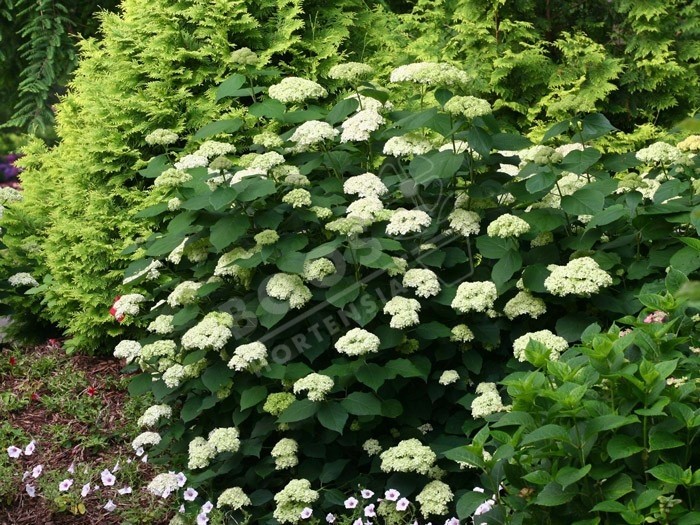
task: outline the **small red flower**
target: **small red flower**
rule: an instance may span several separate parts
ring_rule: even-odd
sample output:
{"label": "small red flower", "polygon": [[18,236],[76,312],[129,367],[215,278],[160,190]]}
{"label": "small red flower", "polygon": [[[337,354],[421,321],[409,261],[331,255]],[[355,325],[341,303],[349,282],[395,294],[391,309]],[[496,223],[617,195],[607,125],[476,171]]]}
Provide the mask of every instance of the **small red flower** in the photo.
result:
{"label": "small red flower", "polygon": [[47,342],[48,346],[52,348],[60,348],[61,346],[61,340],[57,338],[49,338]]}
{"label": "small red flower", "polygon": [[9,358],[9,362],[10,366],[16,366],[17,362],[15,357],[14,356],[10,356]]}
{"label": "small red flower", "polygon": [[35,392],[31,394],[31,400],[36,402],[40,401],[40,397],[38,393]]}
{"label": "small red flower", "polygon": [[91,397],[95,395],[97,391],[96,387],[90,386],[86,389],[86,394]]}

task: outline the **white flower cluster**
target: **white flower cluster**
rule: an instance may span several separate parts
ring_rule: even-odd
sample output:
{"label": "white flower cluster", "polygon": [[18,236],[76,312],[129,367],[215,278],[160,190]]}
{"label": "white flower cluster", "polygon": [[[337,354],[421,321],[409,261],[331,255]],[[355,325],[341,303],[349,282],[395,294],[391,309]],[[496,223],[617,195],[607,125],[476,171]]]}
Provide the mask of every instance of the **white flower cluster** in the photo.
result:
{"label": "white flower cluster", "polygon": [[451,333],[450,340],[457,342],[468,342],[474,340],[474,334],[468,326],[464,324],[459,324],[452,328]]}
{"label": "white flower cluster", "polygon": [[327,140],[335,138],[340,133],[332,125],[322,121],[312,120],[303,123],[293,133],[289,140],[296,143],[299,148],[308,148]]}
{"label": "white flower cluster", "polygon": [[113,305],[115,318],[119,319],[125,315],[137,316],[140,310],[140,303],[145,302],[145,297],[140,294],[127,294],[120,297]]}
{"label": "white flower cluster", "polygon": [[555,149],[548,146],[541,145],[537,145],[530,148],[520,151],[519,155],[522,162],[532,162],[541,165],[555,164],[560,163],[563,159],[563,155],[555,150]]}
{"label": "white flower cluster", "polygon": [[142,346],[139,342],[131,340],[122,340],[116,345],[113,353],[114,357],[121,359],[125,359],[128,365],[130,363],[140,355]]}
{"label": "white flower cluster", "polygon": [[182,486],[180,477],[175,472],[169,472],[160,474],[154,477],[154,479],[148,484],[147,489],[150,493],[160,497],[167,498],[172,493],[177,491]]}
{"label": "white flower cluster", "polygon": [[160,434],[153,432],[143,432],[135,438],[132,442],[132,446],[133,450],[137,450],[141,449],[145,446],[150,445],[154,446],[159,444],[161,440]]}
{"label": "white flower cluster", "polygon": [[270,453],[273,458],[275,458],[275,470],[282,470],[292,468],[298,464],[299,462],[297,455],[298,449],[298,444],[295,440],[288,438],[283,438],[274,446]]}
{"label": "white flower cluster", "polygon": [[318,259],[305,261],[303,269],[303,278],[307,281],[321,281],[336,272],[336,267],[330,259],[326,258],[320,258]]}
{"label": "white flower cluster", "polygon": [[550,265],[546,268],[552,273],[545,279],[544,285],[548,292],[556,296],[577,295],[586,297],[599,292],[603,288],[612,285],[612,277],[600,267],[596,261],[590,257],[581,257],[571,261],[564,266],[556,265]]}
{"label": "white flower cluster", "polygon": [[203,284],[192,281],[184,281],[176,286],[167,298],[167,302],[172,308],[182,305],[190,304],[195,302],[197,298],[197,292],[202,285]]}
{"label": "white flower cluster", "polygon": [[13,188],[8,186],[4,187],[0,187],[0,203],[5,204],[22,201],[23,197],[21,192]]}
{"label": "white flower cluster", "polygon": [[193,154],[189,154],[182,157],[174,165],[175,169],[180,170],[185,170],[200,167],[206,167],[208,163],[208,159],[206,156]]}
{"label": "white flower cluster", "polygon": [[445,370],[441,375],[438,381],[439,384],[446,386],[454,383],[459,381],[460,377],[458,372],[454,370]]}
{"label": "white flower cluster", "polygon": [[471,119],[489,114],[493,111],[488,101],[483,99],[471,96],[454,96],[444,104],[444,110],[449,113],[454,115],[461,116]]}
{"label": "white flower cluster", "polygon": [[433,146],[429,141],[419,136],[415,136],[410,134],[392,137],[387,140],[383,148],[383,154],[399,158],[417,155],[422,155],[432,150]]}
{"label": "white flower cluster", "polygon": [[540,201],[542,202],[532,206],[538,208],[540,207],[561,208],[561,197],[571,195],[588,184],[588,179],[585,175],[581,175],[565,172],[558,181],[556,186]]}
{"label": "white flower cluster", "polygon": [[154,405],[148,408],[138,420],[137,423],[140,427],[154,427],[162,417],[168,419],[172,417],[172,410],[170,406],[165,404],[161,404],[159,405]]}
{"label": "white flower cluster", "polygon": [[216,428],[209,433],[208,442],[214,449],[216,453],[230,452],[233,453],[237,452],[240,447],[239,431],[234,427],[226,427],[222,428]]}
{"label": "white flower cluster", "polygon": [[145,363],[155,358],[163,358],[171,360],[175,358],[175,354],[177,347],[176,343],[172,340],[162,339],[146,345],[141,349],[140,356],[140,362]]}
{"label": "white flower cluster", "polygon": [[332,389],[334,385],[333,379],[325,375],[316,373],[312,373],[297,380],[293,386],[293,392],[296,394],[306,391],[308,399],[313,402],[323,401],[325,397]]}
{"label": "white flower cluster", "polygon": [[223,312],[210,312],[196,325],[191,328],[182,336],[181,343],[183,348],[188,350],[193,349],[208,349],[221,350],[232,336],[231,328],[233,325],[233,319],[230,314]]}
{"label": "white flower cluster", "polygon": [[418,439],[414,438],[402,441],[396,446],[390,448],[380,454],[381,462],[381,470],[384,472],[415,472],[421,474],[427,474],[435,464],[437,457],[430,447],[422,444]]}
{"label": "white flower cluster", "polygon": [[150,145],[167,145],[175,143],[179,138],[178,134],[168,129],[159,128],[149,133],[145,138],[145,142]]}
{"label": "white flower cluster", "polygon": [[357,62],[350,62],[346,63],[340,64],[331,67],[328,73],[328,77],[332,79],[344,81],[353,84],[372,76],[373,72],[372,67],[366,64]]}
{"label": "white flower cluster", "polygon": [[525,350],[528,344],[531,340],[541,344],[551,351],[550,356],[550,360],[558,360],[561,353],[568,349],[568,342],[563,338],[554,334],[548,330],[541,330],[536,332],[528,333],[516,339],[513,344],[514,355],[520,362],[526,362]]}
{"label": "white flower cluster", "polygon": [[426,269],[410,269],[405,274],[403,278],[403,285],[410,288],[414,288],[417,296],[425,298],[437,295],[441,289],[437,275],[432,270]]}
{"label": "white flower cluster", "polygon": [[381,196],[387,193],[388,189],[379,177],[371,173],[366,173],[359,175],[350,177],[345,182],[343,186],[344,193],[350,195],[357,195],[360,197],[364,197]]}
{"label": "white flower cluster", "polygon": [[465,282],[460,284],[458,288],[454,299],[451,304],[452,308],[462,313],[466,313],[471,311],[480,312],[485,312],[493,307],[494,303],[498,296],[495,284],[489,281],[478,281],[476,282]]}
{"label": "white flower cluster", "polygon": [[546,313],[546,304],[542,299],[534,296],[527,291],[520,291],[516,296],[509,300],[504,307],[503,312],[510,320],[522,315],[527,315],[534,319],[538,318],[542,314]]}
{"label": "white flower cluster", "polygon": [[311,299],[312,295],[310,290],[303,282],[300,276],[292,274],[282,273],[278,273],[273,275],[267,283],[266,287],[266,291],[269,296],[282,301],[289,300],[290,307],[296,309],[301,308]]}
{"label": "white flower cluster", "polygon": [[328,93],[321,85],[313,81],[297,77],[286,77],[280,83],[270,86],[268,92],[270,97],[284,103],[300,103],[306,100],[325,97]]}
{"label": "white flower cluster", "polygon": [[471,407],[472,416],[475,418],[482,418],[496,412],[508,410],[508,407],[504,406],[501,398],[499,394],[495,383],[485,382],[487,383],[480,383],[476,389],[476,393],[479,394],[472,402]]}
{"label": "white flower cluster", "polygon": [[186,244],[189,238],[190,237],[185,237],[181,243],[176,247],[172,250],[166,258],[167,261],[177,265],[181,262],[185,249]]}
{"label": "white flower cluster", "polygon": [[403,275],[407,271],[408,263],[406,260],[400,257],[392,257],[392,260],[394,267],[387,269],[387,275],[392,276]]}
{"label": "white flower cluster", "polygon": [[254,342],[238,346],[234,351],[234,354],[229,361],[227,366],[232,369],[238,371],[248,370],[249,371],[254,371],[264,367],[268,364],[267,357],[268,352],[266,346],[260,342]]}
{"label": "white flower cluster", "polygon": [[151,322],[147,328],[148,331],[158,334],[163,335],[171,333],[174,329],[173,320],[173,315],[159,315],[155,320]]}
{"label": "white flower cluster", "polygon": [[386,233],[392,235],[405,235],[409,233],[417,233],[431,225],[431,218],[426,212],[419,210],[407,210],[400,207],[392,216],[386,228]]}
{"label": "white flower cluster", "polygon": [[191,180],[192,176],[185,171],[173,168],[169,168],[161,173],[154,181],[154,187],[177,187]]}
{"label": "white flower cluster", "polygon": [[342,235],[351,236],[359,234],[363,232],[366,225],[366,220],[355,217],[346,217],[337,219],[326,224],[325,228],[329,231],[336,232]]}
{"label": "white flower cluster", "polygon": [[206,468],[210,462],[216,455],[216,450],[204,437],[198,436],[193,439],[189,444],[188,449],[188,468],[192,470],[195,469]]}
{"label": "white flower cluster", "polygon": [[12,287],[27,286],[34,287],[39,285],[38,281],[32,277],[30,273],[24,272],[20,272],[13,275],[8,278],[8,282]]}
{"label": "white flower cluster", "polygon": [[252,139],[253,144],[264,146],[266,148],[273,148],[282,146],[284,142],[277,133],[267,130],[265,130],[258,134],[253,136]]}
{"label": "white flower cluster", "polygon": [[358,107],[356,111],[361,111],[366,109],[370,109],[378,112],[391,111],[394,107],[390,101],[382,102],[378,99],[360,94],[353,94],[346,97],[346,99],[353,99],[358,101]]}
{"label": "white flower cluster", "polygon": [[194,154],[200,156],[206,157],[208,159],[225,155],[231,153],[235,153],[236,149],[234,145],[218,141],[211,140],[203,142]]}
{"label": "white flower cluster", "polygon": [[444,63],[426,62],[419,62],[398,67],[391,72],[390,79],[391,83],[404,82],[409,82],[433,86],[463,86],[469,84],[469,76],[463,71],[449,64]]}
{"label": "white flower cluster", "polygon": [[232,52],[231,51],[230,59],[232,63],[241,65],[246,66],[246,65],[253,66],[257,64],[258,59],[258,55],[249,48],[247,47],[243,47]]}
{"label": "white flower cluster", "polygon": [[169,388],[176,388],[181,384],[182,380],[186,378],[187,374],[184,366],[178,364],[174,364],[166,369],[162,374],[161,378],[165,384]]}
{"label": "white flower cluster", "polygon": [[252,275],[252,270],[248,268],[243,268],[233,262],[240,259],[247,259],[253,256],[254,252],[245,249],[241,247],[236,247],[231,250],[220,257],[214,270],[214,276],[221,277],[231,277],[245,285]]}
{"label": "white flower cluster", "polygon": [[[231,177],[229,181],[229,185],[232,186],[240,182],[246,178],[251,177],[259,177],[265,180],[267,171],[259,168],[250,168],[248,169],[243,169],[238,171]],[[211,186],[213,185],[209,184],[215,182],[220,183],[224,180],[214,177],[207,182],[212,190],[213,191],[217,185]]]}
{"label": "white flower cluster", "polygon": [[130,276],[123,279],[122,283],[127,284],[140,278],[145,276],[145,280],[152,280],[157,279],[160,275],[159,268],[163,267],[163,263],[157,260],[153,260],[148,266],[136,273]]}
{"label": "white flower cluster", "polygon": [[464,210],[465,209],[457,208],[450,213],[448,217],[450,228],[464,236],[476,235],[480,229],[480,217],[476,212]]}
{"label": "white flower cluster", "polygon": [[225,490],[221,493],[217,501],[217,508],[225,507],[229,507],[233,510],[238,510],[246,506],[250,506],[252,503],[250,499],[240,487],[233,487]]}
{"label": "white flower cluster", "polygon": [[385,120],[376,109],[365,109],[358,112],[344,121],[341,126],[343,130],[340,139],[341,143],[350,142],[356,142],[369,140],[371,132],[376,131],[379,127],[385,123]]}
{"label": "white flower cluster", "polygon": [[670,165],[683,159],[683,153],[676,147],[664,142],[656,142],[651,145],[638,151],[635,156],[640,161],[652,165],[658,164],[665,165]]}
{"label": "white flower cluster", "polygon": [[361,220],[368,224],[370,224],[375,221],[384,219],[386,214],[382,201],[378,197],[372,196],[361,198],[349,204],[346,210],[347,217]]}
{"label": "white flower cluster", "polygon": [[378,440],[374,439],[368,439],[363,443],[362,447],[365,452],[370,456],[378,455],[382,452],[382,448]]}
{"label": "white flower cluster", "polygon": [[406,298],[399,296],[395,296],[385,304],[383,312],[392,316],[390,323],[390,328],[401,329],[413,326],[419,323],[419,318],[418,313],[421,309],[421,305],[417,300],[410,298]]}
{"label": "white flower cluster", "polygon": [[530,229],[530,225],[524,220],[512,214],[503,214],[489,224],[487,231],[487,235],[490,237],[499,237],[503,238],[514,237],[518,237],[523,234],[527,233]]}
{"label": "white flower cluster", "polygon": [[677,144],[677,148],[681,151],[686,152],[692,152],[696,153],[700,152],[700,135],[690,135],[682,141]]}
{"label": "white flower cluster", "polygon": [[[275,167],[284,164],[285,158],[277,152],[272,151],[261,154],[254,154],[251,161],[248,166],[251,175],[258,175],[262,172],[266,174]],[[236,175],[240,175],[239,171]]]}
{"label": "white flower cluster", "polygon": [[283,489],[274,496],[276,508],[272,516],[280,523],[295,523],[299,522],[302,511],[318,499],[319,495],[317,491],[312,490],[310,482],[305,479],[292,479]]}
{"label": "white flower cluster", "polygon": [[358,356],[378,352],[381,340],[377,336],[361,328],[354,328],[350,330],[335,343],[335,349],[341,353],[351,356]]}
{"label": "white flower cluster", "polygon": [[430,514],[441,515],[445,515],[448,511],[448,504],[453,500],[454,496],[449,486],[443,482],[437,480],[433,480],[425,486],[421,492],[416,497],[416,501],[420,504],[422,515],[427,518]]}
{"label": "white flower cluster", "polygon": [[309,191],[305,189],[301,188],[296,188],[283,195],[282,202],[286,203],[290,205],[294,208],[306,207],[311,206],[311,195]]}

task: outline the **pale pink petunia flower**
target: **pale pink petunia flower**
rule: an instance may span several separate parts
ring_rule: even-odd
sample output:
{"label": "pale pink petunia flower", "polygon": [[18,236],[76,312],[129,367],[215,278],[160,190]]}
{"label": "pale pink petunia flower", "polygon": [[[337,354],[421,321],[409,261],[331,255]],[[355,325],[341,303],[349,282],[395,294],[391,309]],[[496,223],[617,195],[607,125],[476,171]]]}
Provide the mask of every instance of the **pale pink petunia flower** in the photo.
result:
{"label": "pale pink petunia flower", "polygon": [[346,499],[344,503],[345,508],[348,509],[352,509],[356,508],[359,502],[356,498],[352,497]]}
{"label": "pale pink petunia flower", "polygon": [[23,452],[21,448],[15,446],[11,446],[7,448],[7,452],[9,457],[14,459],[19,458],[22,454]]}
{"label": "pale pink petunia flower", "polygon": [[129,494],[132,493],[132,489],[129,485],[118,490],[118,493],[121,495]]}
{"label": "pale pink petunia flower", "polygon": [[106,486],[112,486],[115,484],[116,478],[108,469],[104,469],[101,473],[101,480],[103,485]]}
{"label": "pale pink petunia flower", "polygon": [[199,525],[207,525],[209,521],[209,519],[207,515],[208,514],[203,512],[199,514],[198,513],[196,520],[196,524]]}
{"label": "pale pink petunia flower", "polygon": [[409,507],[410,503],[410,501],[406,498],[402,498],[397,501],[396,506],[396,510],[399,511],[404,511]]}
{"label": "pale pink petunia flower", "polygon": [[118,460],[117,462],[114,467],[113,466],[112,472],[116,472],[120,470],[120,463]]}
{"label": "pale pink petunia flower", "polygon": [[399,499],[400,495],[399,491],[398,491],[394,489],[390,489],[385,492],[385,498],[390,501],[396,501]]}
{"label": "pale pink petunia flower", "polygon": [[364,509],[364,516],[367,517],[376,517],[376,515],[375,504],[369,504],[371,505],[367,505]]}
{"label": "pale pink petunia flower", "polygon": [[305,507],[301,512],[300,516],[302,520],[303,519],[307,519],[311,517],[313,512],[311,508],[307,507]]}
{"label": "pale pink petunia flower", "polygon": [[25,471],[23,474],[22,478],[22,482],[26,481],[26,479],[30,476],[30,472],[29,471]]}
{"label": "pale pink petunia flower", "polygon": [[361,495],[364,499],[368,499],[373,497],[374,496],[374,492],[368,489],[364,489],[362,490],[361,491]]}
{"label": "pale pink petunia flower", "polygon": [[335,523],[336,519],[335,515],[331,513],[328,513],[326,517],[326,522],[329,523]]}
{"label": "pale pink petunia flower", "polygon": [[64,492],[68,490],[69,490],[73,483],[73,479],[65,479],[59,483],[59,491]]}
{"label": "pale pink petunia flower", "polygon": [[202,505],[201,510],[203,513],[207,514],[211,512],[213,508],[213,504],[209,501],[206,502],[206,503]]}
{"label": "pale pink petunia flower", "polygon": [[87,496],[90,492],[90,483],[86,483],[86,484],[82,486],[81,491],[81,495],[83,498]]}
{"label": "pale pink petunia flower", "polygon": [[33,454],[36,448],[36,444],[34,440],[33,440],[25,447],[24,452],[24,454],[28,456]]}
{"label": "pale pink petunia flower", "polygon": [[110,498],[106,504],[105,504],[103,508],[109,512],[111,512],[115,510],[116,509],[116,505]]}
{"label": "pale pink petunia flower", "polygon": [[459,519],[454,517],[451,518],[445,521],[445,525],[460,525]]}
{"label": "pale pink petunia flower", "polygon": [[186,475],[182,472],[180,472],[176,474],[176,476],[178,487],[182,488],[185,484],[187,480],[187,479]]}
{"label": "pale pink petunia flower", "polygon": [[198,492],[194,489],[190,487],[185,490],[183,494],[183,498],[187,501],[194,501],[198,495]]}
{"label": "pale pink petunia flower", "polygon": [[67,470],[69,474],[74,474],[75,470],[75,466],[74,463],[71,463]]}
{"label": "pale pink petunia flower", "polygon": [[40,464],[40,465],[35,466],[32,470],[32,477],[37,478],[42,474],[43,470],[43,465]]}
{"label": "pale pink petunia flower", "polygon": [[36,495],[36,488],[31,484],[27,484],[25,487],[25,489],[30,498],[34,498]]}
{"label": "pale pink petunia flower", "polygon": [[178,511],[180,512],[178,513],[185,513],[185,508],[184,504],[180,504],[182,505],[180,506]]}

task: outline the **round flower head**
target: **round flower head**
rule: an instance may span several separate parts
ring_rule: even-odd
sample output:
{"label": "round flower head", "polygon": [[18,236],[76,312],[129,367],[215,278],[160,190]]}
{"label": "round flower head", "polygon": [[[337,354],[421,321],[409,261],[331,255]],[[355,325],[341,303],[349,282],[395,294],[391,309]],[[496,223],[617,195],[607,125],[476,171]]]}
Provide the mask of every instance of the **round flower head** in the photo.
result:
{"label": "round flower head", "polygon": [[321,281],[327,277],[334,274],[336,272],[336,268],[332,261],[326,258],[318,258],[320,259],[309,260],[305,261],[303,271],[303,278],[307,281]]}
{"label": "round flower head", "polygon": [[432,514],[443,515],[448,512],[448,504],[453,500],[454,496],[449,486],[441,481],[435,480],[427,484],[420,493],[416,496],[416,500],[420,505],[423,516],[427,517]]}
{"label": "round flower head", "polygon": [[126,359],[127,364],[132,362],[136,358],[140,355],[142,346],[137,341],[129,340],[124,340],[119,343],[115,346],[113,356],[119,359]]}
{"label": "round flower head", "polygon": [[335,342],[335,348],[341,353],[351,356],[358,356],[378,352],[381,340],[377,336],[361,328],[353,328]]}
{"label": "round flower head", "polygon": [[276,243],[279,239],[279,234],[275,230],[267,229],[260,232],[254,236],[254,241],[255,239],[257,245],[262,246],[270,245]]}
{"label": "round flower head", "polygon": [[386,228],[386,233],[392,235],[405,235],[409,233],[417,233],[431,225],[431,219],[429,215],[423,211],[419,210],[408,210],[401,208],[396,211],[392,216]]}
{"label": "round flower head", "polygon": [[554,334],[548,330],[542,330],[536,332],[528,333],[516,339],[513,344],[514,355],[518,360],[522,362],[526,361],[525,350],[530,340],[535,341],[541,344],[550,350],[550,360],[557,360],[561,353],[568,349],[568,342],[563,338]]}
{"label": "round flower head", "polygon": [[132,447],[135,451],[147,445],[158,445],[161,440],[161,435],[155,432],[143,432],[132,441]]}
{"label": "round flower head", "polygon": [[211,431],[208,438],[208,444],[215,449],[216,453],[227,452],[236,453],[240,447],[239,431],[234,427],[228,427],[224,428],[217,428]]}
{"label": "round flower head", "polygon": [[216,454],[216,449],[207,440],[200,436],[193,439],[189,444],[189,451],[188,468],[193,469],[206,468],[209,464]]}
{"label": "round flower head", "polygon": [[168,419],[172,417],[172,408],[168,405],[162,404],[160,405],[154,405],[148,408],[138,420],[137,424],[141,427],[152,427],[156,425],[160,419]]}
{"label": "round flower head", "polygon": [[599,292],[603,288],[612,285],[612,277],[599,267],[597,262],[590,257],[581,257],[571,261],[564,266],[556,265],[550,265],[546,268],[552,273],[545,279],[544,285],[548,292],[557,296],[576,295],[586,297]]}
{"label": "round flower head", "polygon": [[253,154],[248,167],[252,172],[261,172],[265,174],[275,167],[284,164],[285,158],[277,152],[273,151],[261,154]]}
{"label": "round flower head", "polygon": [[480,229],[480,216],[475,212],[457,208],[450,213],[448,217],[450,228],[464,236],[476,235]]}
{"label": "round flower head", "polygon": [[452,328],[450,340],[458,342],[468,342],[474,340],[474,335],[467,325],[461,324]]}
{"label": "round flower head", "polygon": [[296,400],[295,396],[291,393],[287,392],[282,392],[278,393],[273,393],[269,394],[263,406],[263,411],[264,411],[274,416],[278,416]]}
{"label": "round flower head", "polygon": [[519,155],[522,162],[532,162],[540,165],[555,164],[560,163],[563,159],[563,155],[555,150],[555,149],[548,146],[537,145],[520,152]]}
{"label": "round flower head", "polygon": [[337,80],[341,80],[351,84],[355,84],[372,76],[373,71],[372,67],[364,63],[352,62],[335,65],[329,70],[328,75],[329,78]]}
{"label": "round flower head", "polygon": [[175,143],[179,138],[177,134],[173,131],[161,128],[159,128],[148,134],[145,138],[145,142],[150,145],[167,145]]}
{"label": "round flower head", "polygon": [[308,399],[313,402],[323,401],[328,393],[332,390],[334,383],[333,379],[325,375],[316,373],[312,373],[296,381],[293,386],[294,393],[298,394],[306,390]]}
{"label": "round flower head", "polygon": [[382,202],[378,197],[371,196],[359,199],[349,204],[346,211],[348,218],[354,218],[365,221],[369,224],[377,220],[382,220],[384,213],[384,206]]}
{"label": "round flower head", "polygon": [[499,237],[503,238],[514,237],[518,237],[530,230],[530,225],[522,219],[516,216],[509,214],[503,214],[489,224],[487,231],[487,235],[490,237]]}
{"label": "round flower head", "polygon": [[408,82],[433,86],[463,86],[469,83],[469,77],[464,71],[460,70],[453,66],[445,63],[425,62],[419,62],[398,67],[391,72],[390,79],[391,83]]}
{"label": "round flower head", "polygon": [[445,370],[441,375],[438,382],[442,385],[446,386],[456,382],[460,379],[458,372],[454,370]]}
{"label": "round flower head", "polygon": [[191,281],[184,281],[176,286],[174,290],[170,294],[167,299],[167,303],[173,308],[182,305],[190,304],[196,301],[198,288],[199,289],[203,284]]}
{"label": "round flower head", "polygon": [[424,445],[418,440],[414,438],[402,441],[396,446],[388,449],[380,454],[382,472],[415,472],[421,474],[427,474],[434,464],[437,458],[436,454],[432,451],[430,447]]}
{"label": "round flower head", "polygon": [[302,123],[293,133],[289,140],[296,143],[299,148],[307,148],[323,142],[327,140],[335,138],[339,132],[326,122],[313,120]]}
{"label": "round flower head", "polygon": [[682,141],[677,144],[677,148],[682,151],[687,152],[691,152],[696,153],[700,152],[700,135],[690,135]]}
{"label": "round flower head", "polygon": [[295,440],[288,438],[283,438],[274,446],[270,454],[275,460],[275,470],[281,470],[294,467],[299,463],[297,455],[298,449],[298,444]]}
{"label": "round flower head", "polygon": [[344,193],[350,195],[357,195],[362,198],[367,197],[378,197],[387,193],[388,189],[384,184],[379,177],[371,173],[363,173],[365,174],[350,177],[345,182],[343,186]]}
{"label": "round flower head", "polygon": [[502,312],[511,320],[520,315],[527,315],[535,319],[546,312],[546,303],[541,299],[532,295],[527,291],[520,291],[517,295],[507,302]]}
{"label": "round flower head", "polygon": [[147,488],[148,492],[160,497],[167,498],[172,493],[177,491],[179,487],[177,476],[174,472],[158,474],[148,485]]}
{"label": "round flower head", "polygon": [[243,47],[232,52],[230,56],[231,62],[235,64],[244,65],[248,65],[253,66],[257,64],[258,58],[257,54],[247,47]]}
{"label": "round flower head", "polygon": [[276,299],[284,301],[289,300],[290,308],[301,308],[311,299],[312,295],[309,289],[303,282],[300,276],[292,274],[279,273],[273,275],[267,283],[266,290],[268,295]]}
{"label": "round flower head", "polygon": [[476,393],[479,394],[472,402],[471,407],[472,416],[475,418],[482,418],[493,413],[509,409],[503,405],[502,400],[499,394],[495,383],[480,383],[476,389]]}
{"label": "round flower head", "polygon": [[209,162],[207,156],[193,154],[189,154],[182,157],[176,162],[174,164],[175,169],[180,170],[184,170],[207,166]]}
{"label": "round flower head", "polygon": [[231,144],[211,140],[203,142],[202,144],[195,153],[195,155],[203,156],[209,159],[209,158],[222,156],[236,151],[236,147]]}
{"label": "round flower head", "polygon": [[270,97],[284,103],[300,103],[310,99],[323,98],[329,93],[318,83],[305,79],[297,77],[288,77],[283,79],[280,83],[270,86],[268,92]]}
{"label": "round flower head", "polygon": [[658,164],[665,165],[669,165],[682,159],[683,155],[678,148],[664,142],[657,142],[647,147],[640,150],[635,155],[638,160],[647,164],[653,165]]}
{"label": "round flower head", "polygon": [[233,356],[228,363],[228,367],[234,370],[239,371],[247,370],[252,371],[256,371],[264,367],[268,364],[267,357],[267,348],[262,342],[254,342],[247,344],[241,345],[236,348]]}
{"label": "round flower head", "polygon": [[419,323],[419,318],[418,313],[421,307],[420,303],[415,299],[396,296],[387,302],[384,307],[383,312],[393,316],[390,322],[390,328],[401,329],[413,326]]}
{"label": "round flower head", "polygon": [[487,281],[479,281],[475,282],[469,282],[461,283],[458,288],[454,299],[451,304],[452,308],[462,313],[466,313],[471,311],[484,312],[492,308],[498,295],[496,287],[494,283]]}
{"label": "round flower head", "polygon": [[221,312],[213,312],[218,315],[207,314],[203,320],[188,330],[182,337],[181,342],[183,349],[208,349],[221,350],[232,335],[230,327],[233,323],[230,314],[222,314],[229,317],[225,319],[221,319]]}
{"label": "round flower head", "polygon": [[238,510],[246,506],[250,506],[252,503],[250,499],[239,486],[226,489],[222,492],[217,501],[217,508],[225,507],[229,507],[233,510]]}
{"label": "round flower head", "polygon": [[145,302],[145,297],[140,294],[128,294],[121,296],[113,305],[115,319],[121,319],[126,315],[137,316],[140,310],[140,303]]}
{"label": "round flower head", "polygon": [[410,269],[404,274],[403,281],[403,285],[410,288],[414,288],[417,296],[426,298],[437,295],[440,291],[440,284],[437,276],[433,271],[426,269]]}
{"label": "round flower head", "polygon": [[278,134],[268,130],[265,130],[258,134],[253,136],[252,139],[253,144],[264,146],[266,148],[273,148],[282,146],[284,142],[279,136]]}
{"label": "round flower head", "polygon": [[297,188],[290,191],[282,198],[282,202],[289,204],[294,208],[305,207],[311,206],[311,195],[307,189]]}
{"label": "round flower head", "polygon": [[238,260],[248,259],[254,255],[254,252],[245,249],[241,247],[236,247],[220,257],[214,270],[214,276],[221,277],[230,277],[242,284],[246,287],[252,275],[252,269],[246,268],[234,263]]}
{"label": "round flower head", "polygon": [[349,142],[359,142],[369,140],[371,132],[376,131],[379,127],[385,123],[385,119],[375,109],[365,109],[358,112],[344,121],[341,126],[343,130],[340,140],[342,143]]}
{"label": "round flower head", "polygon": [[418,136],[413,136],[407,133],[407,135],[392,137],[388,139],[383,148],[383,154],[396,157],[406,157],[416,155],[422,155],[434,149],[431,143],[423,138]]}
{"label": "round flower head", "polygon": [[318,499],[319,495],[317,491],[312,490],[310,482],[305,479],[293,479],[279,492],[273,497],[277,505],[275,510],[272,516],[280,523],[297,523],[303,510]]}
{"label": "round flower head", "polygon": [[374,439],[368,439],[363,443],[362,447],[365,452],[370,456],[378,455],[382,452],[382,448],[378,440]]}
{"label": "round flower head", "polygon": [[465,117],[471,119],[489,114],[492,112],[491,106],[486,100],[471,96],[454,96],[444,104],[444,110],[451,114]]}

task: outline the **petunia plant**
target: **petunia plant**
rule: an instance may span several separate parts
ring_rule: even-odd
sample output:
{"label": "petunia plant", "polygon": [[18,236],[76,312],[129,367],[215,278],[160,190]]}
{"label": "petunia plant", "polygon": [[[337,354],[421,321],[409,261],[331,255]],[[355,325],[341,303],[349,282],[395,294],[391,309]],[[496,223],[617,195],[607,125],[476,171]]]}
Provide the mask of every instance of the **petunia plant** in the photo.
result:
{"label": "petunia plant", "polygon": [[[151,391],[159,404],[143,416],[144,433],[133,444],[175,468],[189,468],[192,486],[212,502],[224,488],[240,490],[256,523],[295,523],[309,507],[314,516],[324,516],[359,484],[378,493],[391,487],[418,504],[417,511],[426,521],[453,519],[456,501],[479,482],[477,473],[445,456],[492,413],[510,410],[497,386],[507,362],[523,367],[513,343],[528,334],[552,352],[563,353],[594,319],[604,324],[642,309],[635,295],[659,288],[669,264],[688,274],[700,267],[694,245],[697,156],[675,147],[671,162],[656,163],[633,154],[606,154],[595,148],[595,140],[613,129],[603,115],[591,114],[555,126],[538,145],[505,130],[487,102],[470,96],[468,77],[451,65],[428,63],[399,68],[386,86],[363,83],[363,68],[347,68],[347,89],[330,94],[321,84],[291,76],[265,90],[220,87],[218,97],[252,97],[248,115],[237,123],[236,144],[227,143],[227,127],[213,124],[194,137],[186,156],[173,150],[151,159],[141,175],[154,180],[148,205],[137,213],[163,226],[159,232],[133,244],[133,258],[119,304],[127,321],[147,328],[143,338],[121,341],[114,353],[140,372],[129,388],[134,395]],[[414,89],[415,100],[391,100],[394,84]]]}

